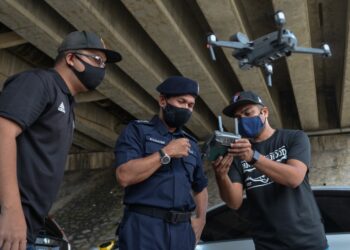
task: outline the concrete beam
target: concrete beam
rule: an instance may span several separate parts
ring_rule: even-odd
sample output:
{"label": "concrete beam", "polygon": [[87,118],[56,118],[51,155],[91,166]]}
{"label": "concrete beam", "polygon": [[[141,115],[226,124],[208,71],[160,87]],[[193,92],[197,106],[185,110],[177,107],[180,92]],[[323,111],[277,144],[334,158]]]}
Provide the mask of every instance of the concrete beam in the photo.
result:
{"label": "concrete beam", "polygon": [[88,102],[98,101],[107,99],[107,97],[102,94],[98,91],[94,90],[94,91],[85,92],[83,93],[79,93],[79,94],[75,96],[75,100],[77,103]]}
{"label": "concrete beam", "polygon": [[7,78],[5,76],[1,75],[0,76],[0,92],[1,92],[5,81],[6,81]]}
{"label": "concrete beam", "polygon": [[[301,125],[304,130],[313,130],[319,128],[319,123],[317,99],[313,60],[312,55],[300,54],[295,54],[292,56],[287,58],[287,63],[297,108]],[[272,0],[275,11],[280,10],[284,11],[286,18],[286,28],[291,30],[296,36],[298,40],[298,46],[305,47],[311,47],[311,37],[308,16],[308,9],[307,2],[303,0],[287,1],[289,0]]]}
{"label": "concrete beam", "polygon": [[103,109],[91,103],[81,103],[76,106],[75,110],[76,122],[76,128],[80,131],[94,139],[112,148],[114,147],[116,139],[117,139],[118,135],[115,131],[116,127],[119,123],[116,117],[113,116],[109,113]]}
{"label": "concrete beam", "polygon": [[30,65],[15,57],[13,55],[8,52],[4,50],[0,50],[0,89],[2,90],[5,80],[10,76],[14,74],[31,68]]}
{"label": "concrete beam", "polygon": [[[213,2],[212,0],[196,0],[212,30],[220,40],[226,40],[234,33],[238,31],[247,34],[249,34],[243,23],[243,19],[238,8],[236,5],[235,1],[226,0]],[[228,49],[222,49],[225,55],[240,82],[244,90],[252,90],[261,96],[265,104],[269,107],[270,113],[269,120],[272,126],[280,128],[282,125],[281,117],[277,106],[272,99],[268,88],[265,82],[264,77],[260,70],[256,68],[246,71],[241,70],[236,59],[231,56],[232,50]]]}
{"label": "concrete beam", "polygon": [[[5,0],[0,2],[0,21],[20,35],[52,58],[55,58],[57,54],[57,48],[67,33],[75,29],[43,1],[27,0]],[[158,108],[156,102],[143,93],[145,93],[134,81],[123,72],[114,66],[108,68],[104,82],[99,86],[98,90],[105,96],[109,98],[124,109],[129,111],[132,115],[138,118],[144,119],[149,117],[156,112],[158,112]],[[75,13],[80,13],[80,8],[72,10]],[[68,5],[69,1],[56,1]],[[82,27],[82,29],[87,29],[90,27]]]}
{"label": "concrete beam", "polygon": [[24,44],[28,42],[20,36],[14,32],[7,32],[5,33],[1,33],[0,36],[0,49],[8,48],[11,47]]}
{"label": "concrete beam", "polygon": [[[156,44],[152,41],[126,9],[119,1],[108,1],[86,0],[67,1],[47,0],[45,1],[77,28],[89,30],[100,33],[108,47],[121,52],[124,59],[117,65],[124,71],[134,80],[150,95],[157,100],[159,94],[154,88],[168,76],[178,74],[178,72],[169,61],[167,57],[160,51]],[[194,113],[192,118],[188,124],[188,128],[196,135],[200,138],[207,137],[210,132],[216,128],[216,122],[212,113],[208,110],[206,106],[201,104],[203,106],[198,108]],[[196,111],[200,108],[201,112]]]}
{"label": "concrete beam", "polygon": [[350,4],[348,4],[347,16],[346,23],[345,46],[344,67],[344,75],[343,79],[341,96],[340,103],[340,126],[341,128],[350,127],[350,97],[349,99],[350,93],[350,13]]}
{"label": "concrete beam", "polygon": [[[218,72],[215,63],[210,59],[208,50],[205,47],[205,33],[199,29],[200,25],[193,16],[185,2],[186,1],[164,1],[160,0],[152,1],[122,0],[123,3],[151,37],[182,74],[198,81],[200,85],[200,96],[214,114],[221,114],[223,108],[230,103],[230,98],[232,94],[230,86],[233,83],[223,77],[223,72]],[[224,116],[224,125],[232,131],[233,127],[232,119],[229,119]]]}
{"label": "concrete beam", "polygon": [[65,34],[75,29],[59,15],[48,6],[48,5],[41,1],[29,0],[4,0],[0,2],[0,21],[10,28],[26,40],[34,45],[52,58],[55,58],[57,54],[57,48]]}
{"label": "concrete beam", "polygon": [[105,151],[110,148],[95,140],[82,133],[77,130],[75,130],[74,133],[73,141],[73,145],[79,146],[80,147],[90,152],[97,151]]}
{"label": "concrete beam", "polygon": [[132,79],[119,68],[113,65],[109,65],[107,69],[107,73],[103,83],[97,88],[101,93],[107,97],[138,119],[146,119],[150,118],[153,114],[158,113],[158,105],[156,101],[148,95],[148,93],[144,90]]}

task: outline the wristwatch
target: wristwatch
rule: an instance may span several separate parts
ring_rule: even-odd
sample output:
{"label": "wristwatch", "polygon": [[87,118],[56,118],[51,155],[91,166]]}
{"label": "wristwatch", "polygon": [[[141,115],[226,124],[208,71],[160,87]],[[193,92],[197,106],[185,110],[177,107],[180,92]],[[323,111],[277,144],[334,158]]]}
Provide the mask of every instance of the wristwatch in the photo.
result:
{"label": "wristwatch", "polygon": [[162,150],[164,149],[161,149],[158,151],[160,155],[160,161],[162,165],[166,165],[170,163],[171,159],[171,157]]}
{"label": "wristwatch", "polygon": [[251,161],[247,162],[249,165],[254,165],[258,160],[261,154],[257,151],[255,150],[254,149],[253,154]]}

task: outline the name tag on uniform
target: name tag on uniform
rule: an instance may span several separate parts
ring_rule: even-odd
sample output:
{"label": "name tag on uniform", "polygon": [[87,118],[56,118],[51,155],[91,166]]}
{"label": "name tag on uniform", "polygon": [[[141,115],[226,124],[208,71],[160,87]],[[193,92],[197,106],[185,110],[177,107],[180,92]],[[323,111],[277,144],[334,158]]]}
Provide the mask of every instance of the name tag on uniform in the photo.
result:
{"label": "name tag on uniform", "polygon": [[149,136],[146,136],[146,140],[149,141],[159,144],[165,145],[167,143],[163,140],[159,139]]}

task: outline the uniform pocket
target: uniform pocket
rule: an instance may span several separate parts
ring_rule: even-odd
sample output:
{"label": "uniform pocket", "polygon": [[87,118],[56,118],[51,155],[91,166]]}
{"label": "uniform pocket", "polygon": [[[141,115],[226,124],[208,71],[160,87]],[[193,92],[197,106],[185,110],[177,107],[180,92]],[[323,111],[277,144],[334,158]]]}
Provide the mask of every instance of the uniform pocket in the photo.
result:
{"label": "uniform pocket", "polygon": [[147,156],[159,151],[162,148],[166,145],[166,141],[162,138],[155,137],[147,135],[146,137],[145,144],[145,156]]}

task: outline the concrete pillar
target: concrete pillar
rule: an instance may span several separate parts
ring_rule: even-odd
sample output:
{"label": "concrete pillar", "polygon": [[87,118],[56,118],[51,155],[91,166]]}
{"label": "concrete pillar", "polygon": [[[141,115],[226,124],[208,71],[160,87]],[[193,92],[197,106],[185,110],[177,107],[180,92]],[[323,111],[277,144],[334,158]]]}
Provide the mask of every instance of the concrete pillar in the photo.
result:
{"label": "concrete pillar", "polygon": [[343,185],[350,185],[350,134],[341,134],[337,135],[330,135],[318,136],[310,137],[310,141],[312,150],[312,167],[309,174],[310,178],[310,183],[313,185],[334,185],[338,186]]}

